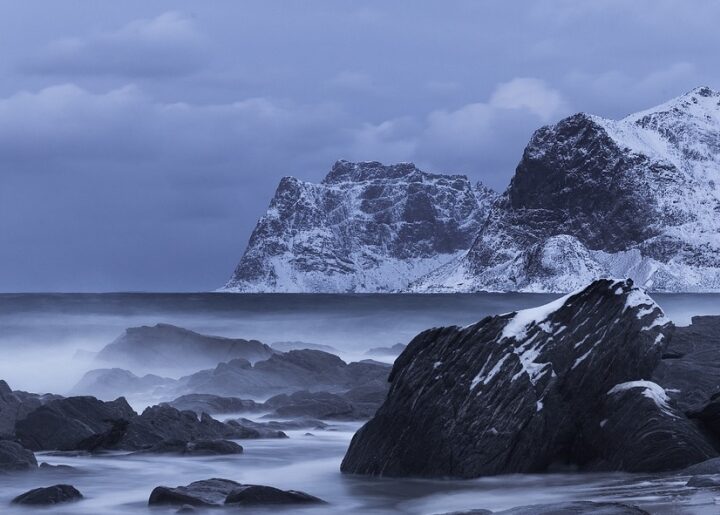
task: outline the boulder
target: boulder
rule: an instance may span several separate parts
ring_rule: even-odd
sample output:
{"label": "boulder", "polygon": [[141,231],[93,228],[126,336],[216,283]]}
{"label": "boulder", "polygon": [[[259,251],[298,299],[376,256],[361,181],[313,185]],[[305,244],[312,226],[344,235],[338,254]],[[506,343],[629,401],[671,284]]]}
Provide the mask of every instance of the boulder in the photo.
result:
{"label": "boulder", "polygon": [[128,370],[117,368],[102,368],[88,371],[71,390],[72,395],[92,395],[100,399],[109,400],[122,396],[140,395],[145,398],[161,396],[164,390],[172,387],[176,384],[175,380],[152,374],[147,374],[143,376],[138,376]]}
{"label": "boulder", "polygon": [[203,370],[179,379],[177,389],[178,393],[191,393],[200,392],[222,396],[251,395],[264,396],[270,394],[289,393],[305,389],[336,391],[344,391],[359,386],[371,384],[384,385],[391,366],[387,364],[372,362],[346,363],[337,356],[323,351],[304,349],[275,354],[265,360],[257,362],[253,365],[247,361],[238,359],[217,365],[214,369]]}
{"label": "boulder", "polygon": [[618,384],[650,378],[662,355],[673,328],[658,305],[630,281],[602,280],[596,281],[584,289],[537,308],[490,317],[467,327],[434,328],[418,335],[395,362],[389,379],[391,384],[387,398],[374,417],[356,433],[341,466],[342,472],[389,476],[462,477],[466,478],[497,474],[542,472],[559,463],[605,470],[666,470],[668,463],[687,464],[712,452],[699,444],[685,423],[680,431],[698,446],[673,450],[666,458],[633,463],[617,459],[616,453],[641,443],[635,440],[653,432],[656,427],[667,430],[667,420],[655,412],[645,428],[632,424],[615,450],[604,447],[605,440],[579,430],[600,412],[608,412],[608,392]]}
{"label": "boulder", "polygon": [[13,391],[4,380],[0,380],[0,438],[10,438],[14,436],[15,432],[15,425],[17,421],[23,419],[30,412],[34,410],[43,404],[52,400],[61,398],[60,396],[48,394],[42,395],[19,391]]}
{"label": "boulder", "polygon": [[265,417],[293,418],[298,417],[325,419],[357,419],[353,404],[341,396],[326,392],[317,392],[299,391],[290,395],[282,394],[271,398],[266,401],[265,406],[274,408],[274,411]]}
{"label": "boulder", "polygon": [[105,346],[96,356],[96,360],[135,369],[155,369],[159,370],[197,368],[205,366],[214,366],[218,363],[240,358],[253,362],[268,358],[276,352],[268,346],[258,341],[204,335],[190,330],[168,324],[157,324],[153,326],[145,326],[129,328],[113,342]]}
{"label": "boulder", "polygon": [[16,434],[20,443],[32,450],[78,450],[80,443],[96,434],[110,431],[116,421],[128,421],[137,416],[123,397],[110,402],[101,401],[93,397],[71,397],[51,401],[37,408],[16,424]]}
{"label": "boulder", "polygon": [[234,442],[226,440],[198,440],[189,442],[181,440],[165,440],[156,444],[151,447],[137,452],[145,454],[171,454],[195,456],[224,455],[241,454],[243,451],[243,447]]}
{"label": "boulder", "polygon": [[185,505],[198,506],[218,506],[223,505],[229,493],[242,485],[234,481],[216,478],[206,480],[196,481],[185,486],[179,486],[174,488],[162,486],[156,487],[151,493],[148,503],[150,505],[170,505],[181,506]]}
{"label": "boulder", "polygon": [[170,402],[163,403],[182,411],[189,410],[198,413],[219,414],[249,412],[256,412],[263,409],[263,405],[252,400],[208,394],[188,394],[179,397]]}
{"label": "boulder", "polygon": [[82,494],[73,486],[64,484],[53,485],[53,486],[37,488],[29,491],[13,499],[11,503],[26,505],[51,505],[70,502],[79,500],[83,498]]}
{"label": "boulder", "polygon": [[289,490],[285,491],[273,487],[261,485],[240,485],[229,493],[224,504],[229,504],[243,506],[251,506],[274,505],[280,504],[284,505],[301,504],[325,504],[325,501],[301,491]]}
{"label": "boulder", "polygon": [[38,464],[33,452],[25,448],[21,445],[15,442],[9,441],[0,441],[0,472],[9,472],[33,470],[37,468]]}
{"label": "boulder", "polygon": [[253,435],[246,438],[287,438],[288,436],[281,429],[285,425],[281,423],[269,422],[266,423],[258,422],[243,418],[233,420],[228,420],[226,424],[242,428],[243,431]]}

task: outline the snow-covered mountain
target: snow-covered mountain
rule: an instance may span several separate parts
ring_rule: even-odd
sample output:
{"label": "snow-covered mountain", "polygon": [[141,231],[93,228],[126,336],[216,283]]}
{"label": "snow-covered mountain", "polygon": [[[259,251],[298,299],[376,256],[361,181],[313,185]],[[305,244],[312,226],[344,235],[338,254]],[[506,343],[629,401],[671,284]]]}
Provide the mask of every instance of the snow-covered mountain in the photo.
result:
{"label": "snow-covered mountain", "polygon": [[534,291],[570,291],[602,276],[627,277],[654,291],[720,291],[720,93],[703,86],[659,106],[616,121],[580,113],[537,131],[530,141],[508,189],[498,200],[469,252],[412,284],[409,290],[422,292],[495,290]]}
{"label": "snow-covered mountain", "polygon": [[223,290],[242,292],[384,292],[406,290],[410,283],[466,253],[487,217],[490,205],[498,196],[481,184],[474,185],[464,176],[425,173],[409,163],[385,166],[377,162],[352,163],[339,160],[320,184],[304,182],[292,177],[282,179],[266,213],[258,222],[245,252],[232,277]]}

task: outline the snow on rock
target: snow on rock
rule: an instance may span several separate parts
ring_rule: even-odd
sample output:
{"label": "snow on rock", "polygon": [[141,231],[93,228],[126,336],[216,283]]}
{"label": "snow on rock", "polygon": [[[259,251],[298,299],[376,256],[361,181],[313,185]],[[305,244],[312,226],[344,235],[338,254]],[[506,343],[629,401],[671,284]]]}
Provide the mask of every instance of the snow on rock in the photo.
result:
{"label": "snow on rock", "polygon": [[628,277],[649,290],[685,292],[720,291],[720,93],[703,86],[659,106],[616,121],[580,113],[536,131],[525,150],[510,185],[490,212],[489,218],[469,252],[413,283],[409,289],[420,292],[473,291],[509,291],[568,292],[600,277]]}
{"label": "snow on rock", "polygon": [[464,176],[425,173],[409,162],[387,166],[374,162],[352,163],[339,160],[319,185],[288,177],[282,179],[268,210],[258,223],[242,258],[224,291],[251,292],[387,292],[407,289],[409,283],[460,257],[467,251],[480,228],[496,195],[481,184],[474,185]]}

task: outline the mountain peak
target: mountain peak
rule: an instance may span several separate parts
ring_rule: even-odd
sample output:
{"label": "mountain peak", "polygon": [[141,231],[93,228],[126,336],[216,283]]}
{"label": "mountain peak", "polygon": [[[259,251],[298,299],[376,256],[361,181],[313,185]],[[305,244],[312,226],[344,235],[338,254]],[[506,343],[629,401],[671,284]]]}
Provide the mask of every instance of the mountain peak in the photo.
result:
{"label": "mountain peak", "polygon": [[423,173],[411,162],[402,162],[389,165],[385,165],[377,161],[370,161],[352,162],[344,160],[338,160],[333,166],[331,170],[322,182],[324,184],[335,184],[347,182],[362,182],[371,180],[396,179],[410,176],[416,173]]}

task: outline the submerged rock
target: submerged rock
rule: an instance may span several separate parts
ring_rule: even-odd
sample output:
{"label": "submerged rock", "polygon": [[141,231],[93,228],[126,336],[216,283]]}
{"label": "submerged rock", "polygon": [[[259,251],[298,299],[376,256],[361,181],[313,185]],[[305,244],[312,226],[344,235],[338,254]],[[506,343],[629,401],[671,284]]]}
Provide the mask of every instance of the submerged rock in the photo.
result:
{"label": "submerged rock", "polygon": [[7,472],[24,471],[37,469],[38,464],[32,451],[26,449],[21,445],[15,442],[9,441],[0,441],[0,472]]}
{"label": "submerged rock", "polygon": [[[603,470],[663,470],[677,468],[717,455],[715,451],[702,441],[680,411],[642,400],[644,391],[629,392],[627,400],[646,416],[645,424],[624,415],[622,403],[609,392],[622,383],[649,379],[660,360],[673,327],[659,307],[630,281],[598,280],[583,290],[537,308],[486,318],[472,326],[430,329],[417,336],[395,363],[390,376],[391,388],[386,400],[373,419],[356,433],[341,466],[342,472],[394,476],[440,476],[471,477],[508,473],[541,472],[558,463]],[[628,451],[634,447],[659,455],[653,459],[645,459]],[[620,442],[607,443],[614,434]],[[675,445],[670,451],[657,446]],[[679,416],[677,425],[668,419]],[[600,412],[608,422],[596,418]]]}
{"label": "submerged rock", "polygon": [[82,494],[73,486],[64,484],[53,485],[53,486],[37,488],[29,491],[13,499],[12,503],[16,504],[33,505],[50,505],[63,503],[77,501],[83,498]]}

